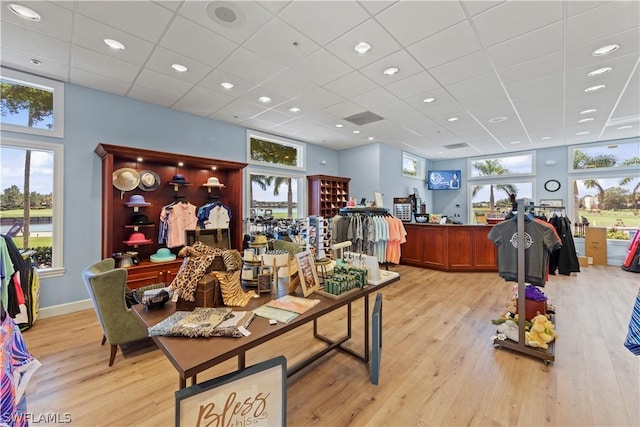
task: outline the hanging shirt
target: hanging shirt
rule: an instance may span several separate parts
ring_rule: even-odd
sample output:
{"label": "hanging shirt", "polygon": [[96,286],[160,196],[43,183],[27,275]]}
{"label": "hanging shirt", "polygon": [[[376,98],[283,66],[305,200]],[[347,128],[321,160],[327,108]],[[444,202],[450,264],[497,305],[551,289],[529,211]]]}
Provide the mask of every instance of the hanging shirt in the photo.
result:
{"label": "hanging shirt", "polygon": [[195,205],[188,203],[178,203],[173,206],[168,221],[168,237],[167,246],[169,248],[182,246],[186,245],[185,230],[190,229],[195,229],[197,224],[196,207]]}

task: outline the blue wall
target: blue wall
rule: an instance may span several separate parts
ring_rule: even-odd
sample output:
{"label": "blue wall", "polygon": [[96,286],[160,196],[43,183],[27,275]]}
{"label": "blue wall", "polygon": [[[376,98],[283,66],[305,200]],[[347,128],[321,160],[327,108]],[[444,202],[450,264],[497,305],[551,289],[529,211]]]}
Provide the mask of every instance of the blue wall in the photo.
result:
{"label": "blue wall", "polygon": [[[61,139],[34,136],[2,131],[2,137],[51,142],[64,145],[64,263],[66,271],[63,277],[42,279],[41,290],[41,308],[50,307],[87,299],[87,293],[81,279],[82,269],[100,259],[101,219],[101,159],[93,152],[98,142],[242,162],[246,162],[246,129],[241,127],[70,84],[65,84],[65,138]],[[395,197],[403,197],[411,194],[415,186],[427,205],[427,211],[448,214],[460,214],[462,222],[468,222],[467,214],[466,173],[463,173],[462,191],[428,191],[424,181],[403,177],[401,173],[402,150],[379,143],[338,151],[307,144],[307,175],[321,174],[350,177],[350,196],[372,200],[374,191],[382,191],[385,207],[391,208]],[[569,185],[567,166],[568,151],[565,146],[537,150],[536,169],[538,180],[535,197],[561,198],[567,201]],[[466,158],[436,162],[426,161],[426,169],[454,168],[466,171]],[[559,193],[548,193],[543,187],[544,180],[553,178],[564,183]],[[547,160],[558,161],[553,165],[546,165]]]}

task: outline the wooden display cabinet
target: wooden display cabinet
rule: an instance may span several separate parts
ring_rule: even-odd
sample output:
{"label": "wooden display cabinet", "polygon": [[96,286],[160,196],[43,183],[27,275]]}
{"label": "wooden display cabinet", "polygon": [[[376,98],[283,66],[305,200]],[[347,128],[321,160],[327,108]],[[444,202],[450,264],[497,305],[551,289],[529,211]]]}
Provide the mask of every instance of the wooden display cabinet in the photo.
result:
{"label": "wooden display cabinet", "polygon": [[339,209],[345,207],[349,198],[349,186],[350,178],[339,177],[324,175],[312,175],[307,177],[308,181],[308,207],[309,215],[315,215],[330,218],[339,213]]}
{"label": "wooden display cabinet", "polygon": [[[242,248],[243,230],[242,214],[243,210],[243,170],[247,164],[229,161],[105,144],[100,143],[94,150],[102,160],[102,234],[101,253],[102,259],[112,257],[114,253],[133,251],[138,252],[139,264],[128,267],[128,284],[132,289],[145,285],[164,282],[169,283],[173,280],[182,262],[181,258],[169,262],[153,263],[149,261],[150,256],[166,245],[158,244],[160,216],[163,207],[173,202],[185,201],[199,207],[210,201],[217,201],[231,208],[231,220],[229,230],[231,248]],[[154,172],[160,177],[161,185],[153,191],[144,191],[139,188],[124,193],[113,185],[113,172],[122,168],[131,168],[139,172],[146,170]],[[141,232],[153,242],[147,244],[130,245],[125,243],[133,232]],[[132,195],[142,195],[149,205],[141,206],[126,206]],[[146,215],[153,224],[135,226],[131,224],[134,215]],[[203,186],[211,176],[218,177],[224,188],[213,188]],[[177,185],[169,183],[176,174],[182,174],[188,184],[184,185]],[[168,248],[177,255],[181,247]]]}

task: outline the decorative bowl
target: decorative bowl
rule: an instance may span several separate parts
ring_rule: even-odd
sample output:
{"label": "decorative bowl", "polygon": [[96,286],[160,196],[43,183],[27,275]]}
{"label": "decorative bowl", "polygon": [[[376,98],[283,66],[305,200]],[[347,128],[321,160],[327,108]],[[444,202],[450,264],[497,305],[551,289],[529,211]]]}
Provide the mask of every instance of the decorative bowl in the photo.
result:
{"label": "decorative bowl", "polygon": [[415,220],[418,223],[428,223],[429,221],[429,214],[414,214]]}

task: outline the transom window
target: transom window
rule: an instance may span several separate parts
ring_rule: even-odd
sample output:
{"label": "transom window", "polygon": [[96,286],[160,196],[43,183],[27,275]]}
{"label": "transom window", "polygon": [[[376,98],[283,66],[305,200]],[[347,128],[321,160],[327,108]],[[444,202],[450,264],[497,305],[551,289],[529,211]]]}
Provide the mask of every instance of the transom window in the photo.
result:
{"label": "transom window", "polygon": [[275,167],[289,169],[305,170],[304,152],[305,144],[284,138],[276,137],[258,132],[252,131],[248,131],[248,162],[255,165],[259,165],[267,167]]}

